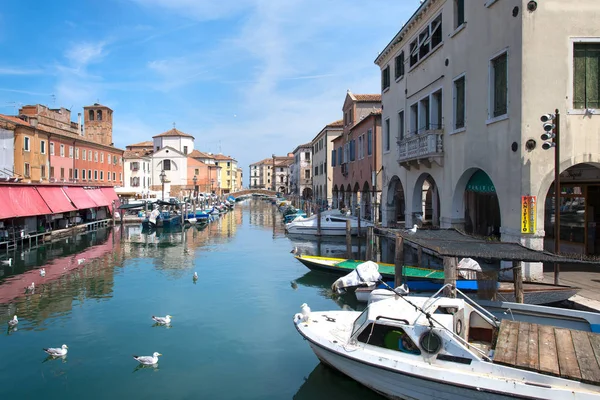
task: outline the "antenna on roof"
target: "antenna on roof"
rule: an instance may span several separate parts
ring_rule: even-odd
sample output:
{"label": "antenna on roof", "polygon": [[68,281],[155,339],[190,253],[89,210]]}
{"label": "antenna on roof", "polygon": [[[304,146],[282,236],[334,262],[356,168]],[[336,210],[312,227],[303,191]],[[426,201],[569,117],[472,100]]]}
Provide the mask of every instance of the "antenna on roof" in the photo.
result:
{"label": "antenna on roof", "polygon": [[55,105],[56,97],[54,94],[51,94],[52,102],[53,106]]}
{"label": "antenna on roof", "polygon": [[175,130],[176,126],[176,124],[174,121],[173,123],[173,127]]}

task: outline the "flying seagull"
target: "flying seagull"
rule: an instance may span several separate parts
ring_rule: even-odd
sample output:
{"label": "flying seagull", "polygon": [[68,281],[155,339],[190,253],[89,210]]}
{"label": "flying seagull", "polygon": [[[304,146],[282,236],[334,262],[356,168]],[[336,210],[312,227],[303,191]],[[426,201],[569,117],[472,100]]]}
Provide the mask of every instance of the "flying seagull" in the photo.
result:
{"label": "flying seagull", "polygon": [[64,344],[59,348],[44,348],[43,350],[48,354],[53,357],[62,357],[66,355],[68,350],[68,346]]}
{"label": "flying seagull", "polygon": [[139,356],[133,355],[133,358],[141,364],[144,365],[153,365],[158,363],[158,357],[163,355],[157,352],[154,352],[152,356]]}
{"label": "flying seagull", "polygon": [[159,324],[163,325],[167,325],[170,324],[172,316],[168,315],[164,316],[166,317],[162,317],[152,316],[152,319]]}
{"label": "flying seagull", "polygon": [[19,322],[17,316],[18,315],[14,315],[12,319],[8,321],[8,325],[10,329],[11,328],[15,327],[18,323]]}

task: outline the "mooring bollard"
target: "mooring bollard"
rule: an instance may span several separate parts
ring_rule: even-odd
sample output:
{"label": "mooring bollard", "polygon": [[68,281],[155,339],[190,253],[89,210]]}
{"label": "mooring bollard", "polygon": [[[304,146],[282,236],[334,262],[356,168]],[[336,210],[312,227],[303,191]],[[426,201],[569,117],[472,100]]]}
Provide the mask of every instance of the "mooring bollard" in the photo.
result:
{"label": "mooring bollard", "polygon": [[404,260],[404,256],[403,237],[397,234],[395,241],[395,256],[394,260],[395,268],[394,283],[394,287],[402,286],[404,278],[403,273]]}

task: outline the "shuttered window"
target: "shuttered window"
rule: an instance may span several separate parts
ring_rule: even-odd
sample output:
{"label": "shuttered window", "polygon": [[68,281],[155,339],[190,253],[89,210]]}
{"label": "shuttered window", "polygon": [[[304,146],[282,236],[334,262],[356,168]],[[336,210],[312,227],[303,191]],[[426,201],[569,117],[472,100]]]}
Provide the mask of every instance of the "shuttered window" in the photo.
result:
{"label": "shuttered window", "polygon": [[493,117],[496,117],[507,114],[507,104],[508,98],[507,93],[508,89],[507,74],[507,54],[505,53],[492,60],[493,86],[492,104],[493,106]]}
{"label": "shuttered window", "polygon": [[574,45],[574,80],[573,109],[600,109],[600,43],[578,43]]}

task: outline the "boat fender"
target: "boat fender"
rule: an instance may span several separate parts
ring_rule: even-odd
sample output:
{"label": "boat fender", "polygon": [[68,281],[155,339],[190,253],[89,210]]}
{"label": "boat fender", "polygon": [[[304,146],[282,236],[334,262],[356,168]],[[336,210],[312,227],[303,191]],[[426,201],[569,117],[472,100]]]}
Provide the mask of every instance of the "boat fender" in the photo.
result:
{"label": "boat fender", "polygon": [[419,345],[423,350],[425,352],[429,354],[435,354],[442,349],[442,340],[440,336],[436,333],[430,330],[421,335],[419,341]]}
{"label": "boat fender", "polygon": [[463,326],[463,322],[461,319],[457,319],[456,322],[455,331],[457,335],[461,335],[462,334]]}

